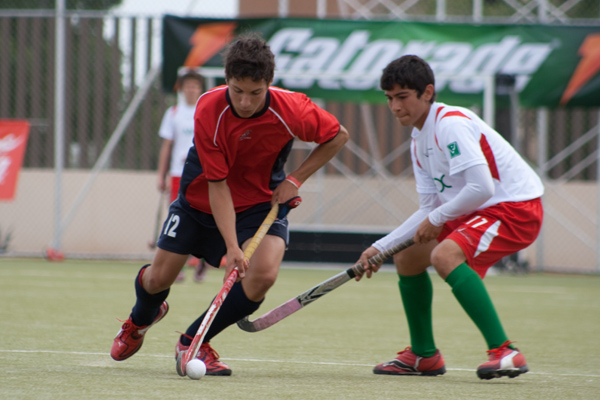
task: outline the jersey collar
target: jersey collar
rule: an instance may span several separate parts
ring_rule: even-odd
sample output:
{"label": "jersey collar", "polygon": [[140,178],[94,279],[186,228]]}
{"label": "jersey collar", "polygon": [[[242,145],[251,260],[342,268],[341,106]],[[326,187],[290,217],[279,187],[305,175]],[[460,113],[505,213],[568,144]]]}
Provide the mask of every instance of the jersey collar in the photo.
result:
{"label": "jersey collar", "polygon": [[411,137],[414,138],[418,137],[421,132],[426,132],[430,130],[430,127],[434,127],[437,114],[437,110],[441,107],[445,106],[443,103],[434,102],[431,106],[427,117],[425,121],[421,130],[414,128],[411,132]]}
{"label": "jersey collar", "polygon": [[[248,118],[243,118],[245,119],[249,119],[258,118],[265,114],[268,109],[270,106],[270,89],[268,89],[266,95],[265,104],[263,108],[259,111]],[[228,88],[225,92],[226,99],[234,116],[238,118],[242,118],[236,112],[234,107],[232,106],[229,94],[229,90]]]}

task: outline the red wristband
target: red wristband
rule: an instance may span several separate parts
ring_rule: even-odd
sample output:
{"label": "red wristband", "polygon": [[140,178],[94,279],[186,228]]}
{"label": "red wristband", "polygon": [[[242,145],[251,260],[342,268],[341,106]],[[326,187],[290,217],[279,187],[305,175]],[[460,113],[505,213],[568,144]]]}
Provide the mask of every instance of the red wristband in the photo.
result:
{"label": "red wristband", "polygon": [[290,175],[288,175],[285,180],[286,180],[291,183],[298,189],[301,187],[301,184],[297,179]]}

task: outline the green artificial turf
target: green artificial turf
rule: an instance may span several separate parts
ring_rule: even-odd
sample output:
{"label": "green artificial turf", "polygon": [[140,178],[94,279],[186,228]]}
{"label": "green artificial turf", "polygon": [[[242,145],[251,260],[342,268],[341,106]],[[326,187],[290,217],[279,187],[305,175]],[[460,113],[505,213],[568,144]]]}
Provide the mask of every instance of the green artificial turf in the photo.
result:
{"label": "green artificial turf", "polygon": [[[446,360],[447,374],[436,377],[402,377],[373,375],[372,366],[389,360],[410,344],[394,272],[381,271],[370,280],[348,283],[272,327],[260,332],[245,333],[233,325],[210,342],[233,371],[232,377],[205,377],[198,381],[180,377],[175,372],[174,347],[178,336],[209,304],[222,285],[222,271],[210,270],[204,283],[194,283],[190,269],[186,281],[173,287],[168,300],[171,308],[166,318],[148,332],[143,348],[129,360],[115,363],[109,354],[112,341],[121,324],[116,318],[126,319],[134,302],[133,280],[142,263],[68,260],[57,264],[41,260],[0,258],[1,339],[0,344],[0,398],[5,399],[355,399],[598,399],[600,392],[600,276],[530,274],[489,276],[485,281],[508,334],[527,358],[530,372],[514,379],[504,378],[485,381],[477,379],[475,368],[487,359],[484,339],[456,302],[448,286],[434,275],[434,326],[437,344]],[[284,264],[277,282],[253,319],[340,271],[332,269],[293,268]]]}

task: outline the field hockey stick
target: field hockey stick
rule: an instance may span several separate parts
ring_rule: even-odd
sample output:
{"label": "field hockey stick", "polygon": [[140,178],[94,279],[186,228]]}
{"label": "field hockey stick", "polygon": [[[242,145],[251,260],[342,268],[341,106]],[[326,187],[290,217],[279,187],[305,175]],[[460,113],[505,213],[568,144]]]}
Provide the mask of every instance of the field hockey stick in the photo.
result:
{"label": "field hockey stick", "polygon": [[161,192],[160,194],[157,212],[156,214],[156,218],[154,235],[152,240],[148,242],[148,247],[152,250],[156,248],[157,242],[160,235],[160,231],[162,227],[162,217],[164,205],[164,201],[167,197],[166,192]]}
{"label": "field hockey stick", "polygon": [[[365,270],[361,262],[326,280],[275,308],[256,319],[251,322],[247,316],[237,322],[240,329],[249,332],[255,332],[263,330],[271,326],[335,289],[358,275],[362,275]],[[391,248],[368,259],[370,264],[380,264],[393,255],[409,247],[415,243],[411,238]]]}
{"label": "field hockey stick", "polygon": [[[239,275],[237,268],[234,268],[226,280],[223,286],[211,304],[191,344],[187,351],[181,352],[178,356],[176,363],[176,367],[177,373],[181,376],[186,376],[186,366],[189,361],[195,358],[198,352],[199,348],[215,317]],[[276,218],[283,218],[291,208],[297,207],[302,202],[299,196],[293,198],[281,205],[275,204],[250,242],[244,251],[244,262],[250,259],[272,224]]]}

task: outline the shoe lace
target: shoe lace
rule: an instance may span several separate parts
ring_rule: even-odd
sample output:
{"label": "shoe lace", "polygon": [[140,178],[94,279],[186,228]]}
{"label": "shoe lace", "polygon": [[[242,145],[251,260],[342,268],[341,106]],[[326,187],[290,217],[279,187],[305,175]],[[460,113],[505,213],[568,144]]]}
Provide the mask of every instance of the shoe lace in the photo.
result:
{"label": "shoe lace", "polygon": [[503,343],[500,347],[494,349],[488,350],[487,351],[488,355],[492,356],[495,358],[499,358],[504,352],[508,347],[511,344],[515,342],[511,341],[508,341],[507,339],[507,341]]}
{"label": "shoe lace", "polygon": [[136,327],[136,325],[131,321],[131,317],[126,320],[122,320],[118,318],[116,318],[119,322],[123,324],[122,329],[123,330],[125,331],[131,329],[131,327]]}
{"label": "shoe lace", "polygon": [[209,343],[202,343],[201,345],[201,349],[208,355],[206,356],[210,355],[214,360],[218,360],[220,356],[219,355],[210,345]]}
{"label": "shoe lace", "polygon": [[405,349],[397,353],[399,355],[400,355],[406,352],[411,351],[411,346],[407,346]]}
{"label": "shoe lace", "polygon": [[127,320],[122,320],[118,318],[116,318],[117,320],[123,324],[121,330],[132,336],[137,339],[141,336],[138,334],[138,330],[142,329],[145,327],[135,325],[129,317]]}

